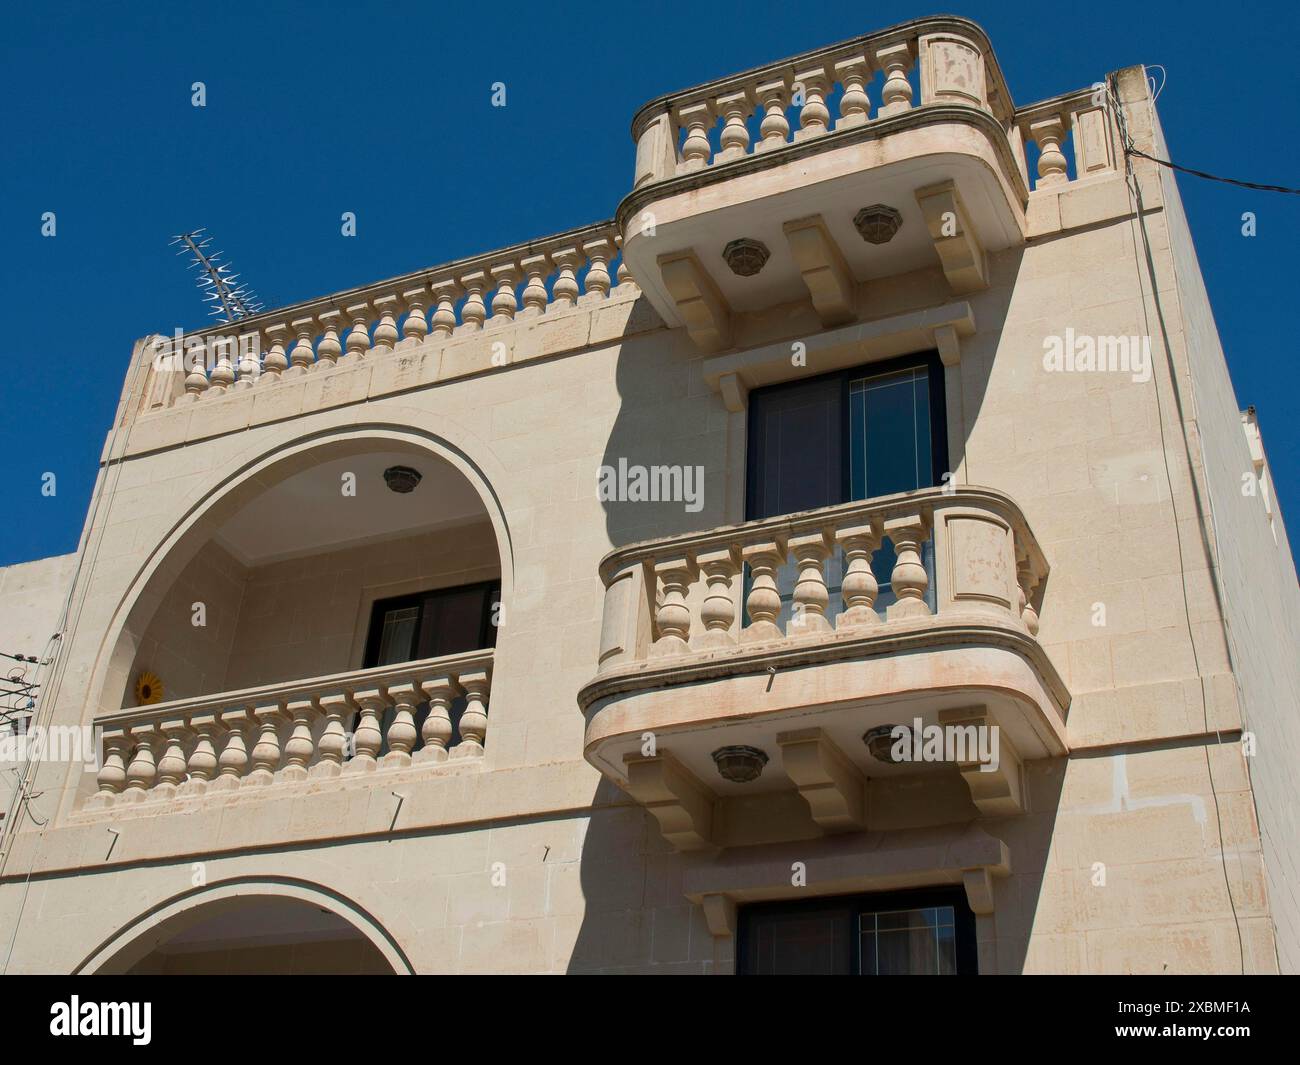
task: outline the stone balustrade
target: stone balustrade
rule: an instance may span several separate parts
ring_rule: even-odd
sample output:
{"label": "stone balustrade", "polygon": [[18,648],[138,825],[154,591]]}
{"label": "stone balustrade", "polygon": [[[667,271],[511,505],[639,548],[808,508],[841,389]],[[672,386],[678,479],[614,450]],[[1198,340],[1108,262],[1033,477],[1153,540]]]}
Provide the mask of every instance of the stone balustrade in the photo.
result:
{"label": "stone balustrade", "polygon": [[96,720],[102,731],[102,754],[97,793],[86,804],[91,808],[241,792],[260,787],[359,775],[483,756],[486,738],[493,652],[482,650],[409,663],[127,709]]}
{"label": "stone balustrade", "polygon": [[161,338],[153,355],[155,367],[184,372],[184,392],[175,401],[188,402],[345,365],[445,338],[494,329],[511,322],[605,300],[614,286],[632,283],[621,261],[621,239],[613,222],[605,222],[314,300],[177,337]]}
{"label": "stone balustrade", "polygon": [[[601,674],[679,656],[718,656],[753,648],[763,654],[785,641],[832,639],[936,619],[993,615],[1035,636],[1038,630],[1037,592],[1048,573],[1048,565],[1016,504],[1007,496],[991,489],[961,486],[884,497],[630,546],[608,555],[600,568],[606,591],[599,666]],[[880,612],[880,576],[872,571],[872,556],[888,538],[896,559],[888,576],[891,603]],[[782,602],[777,575],[787,564],[796,570],[788,621],[781,627]],[[827,563],[836,552],[842,573],[834,612]],[[931,546],[933,566],[922,564]]]}
{"label": "stone balustrade", "polygon": [[[1114,171],[1117,167],[1116,150],[1118,134],[1105,87],[1096,87],[1077,91],[1018,110],[1016,114],[1016,132],[1020,141],[1018,156],[1024,165],[1023,144],[1034,142],[1039,150],[1034,174],[1025,173],[1034,189],[1045,188],[1102,173]],[[1073,141],[1074,179],[1070,177],[1065,145],[1067,137]]]}
{"label": "stone balustrade", "polygon": [[1090,89],[1017,112],[988,38],[977,24],[961,18],[944,16],[921,19],[751,70],[652,101],[637,112],[631,129],[637,145],[634,188],[684,175],[923,109],[956,106],[978,109],[999,124],[1028,184],[1024,145],[1028,139],[1039,144],[1038,180],[1050,183],[1067,180],[1061,144],[1072,129],[1080,129],[1089,162],[1077,169],[1080,177],[1114,154],[1108,114],[1093,115]]}

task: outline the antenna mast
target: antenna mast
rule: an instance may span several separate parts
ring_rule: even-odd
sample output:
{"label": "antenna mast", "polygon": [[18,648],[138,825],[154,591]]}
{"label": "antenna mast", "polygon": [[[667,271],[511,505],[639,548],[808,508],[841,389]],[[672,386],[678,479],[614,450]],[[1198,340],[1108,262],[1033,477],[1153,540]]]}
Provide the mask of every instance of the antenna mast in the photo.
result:
{"label": "antenna mast", "polygon": [[198,270],[197,282],[205,300],[211,304],[209,313],[225,324],[259,313],[264,307],[247,284],[237,283],[239,277],[230,264],[221,262],[222,252],[207,252],[212,239],[205,235],[205,228],[178,235],[169,243],[180,246],[176,254],[191,256],[191,267]]}

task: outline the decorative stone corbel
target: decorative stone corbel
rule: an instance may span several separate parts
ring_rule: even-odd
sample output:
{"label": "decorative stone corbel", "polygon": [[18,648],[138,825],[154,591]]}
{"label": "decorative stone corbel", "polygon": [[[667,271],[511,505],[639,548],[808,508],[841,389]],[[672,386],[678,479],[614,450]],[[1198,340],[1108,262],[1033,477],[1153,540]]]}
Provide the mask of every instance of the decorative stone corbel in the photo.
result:
{"label": "decorative stone corbel", "polygon": [[718,381],[719,391],[725,407],[728,411],[733,413],[745,411],[747,407],[749,388],[737,373],[732,372],[724,375]]}
{"label": "decorative stone corbel", "polygon": [[974,914],[991,914],[994,910],[994,901],[992,877],[989,867],[978,867],[962,871],[964,886],[970,908]]}
{"label": "decorative stone corbel", "polygon": [[914,195],[923,213],[931,238],[952,291],[957,294],[965,294],[988,288],[987,262],[984,250],[953,182],[950,180],[917,190]]}
{"label": "decorative stone corbel", "polygon": [[1006,816],[1024,813],[1026,809],[1021,758],[1005,732],[996,723],[985,707],[979,706],[940,711],[939,723],[944,726],[971,726],[998,730],[998,764],[993,770],[976,760],[958,761],[958,768],[976,806],[984,816]]}
{"label": "decorative stone corbel", "polygon": [[854,282],[840,249],[829,233],[820,214],[784,223],[783,228],[793,257],[824,327],[844,325],[856,318],[853,304]]}
{"label": "decorative stone corbel", "polygon": [[666,750],[652,756],[630,753],[624,756],[628,792],[655,817],[665,838],[678,850],[700,850],[713,848],[713,794]]}
{"label": "decorative stone corbel", "polygon": [[737,923],[737,909],[735,901],[725,894],[709,894],[702,897],[700,903],[710,934],[718,938],[735,936]]}
{"label": "decorative stone corbel", "polygon": [[681,251],[660,256],[657,260],[664,284],[690,336],[701,351],[711,353],[731,346],[731,327],[730,310],[713,280],[691,251]]}
{"label": "decorative stone corbel", "polygon": [[783,768],[808,806],[814,820],[827,833],[860,830],[867,826],[867,802],[865,785],[861,774],[824,731],[818,727],[779,733],[777,742],[781,750]]}

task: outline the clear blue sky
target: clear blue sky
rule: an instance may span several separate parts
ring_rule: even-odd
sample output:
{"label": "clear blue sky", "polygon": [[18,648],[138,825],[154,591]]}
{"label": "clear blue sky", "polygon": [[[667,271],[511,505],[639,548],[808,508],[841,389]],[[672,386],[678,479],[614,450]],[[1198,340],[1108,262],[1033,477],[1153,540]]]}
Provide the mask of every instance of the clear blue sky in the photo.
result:
{"label": "clear blue sky", "polygon": [[[4,342],[0,440],[7,511],[0,536],[0,565],[74,550],[134,338],[206,321],[190,272],[167,246],[170,234],[206,225],[268,306],[285,304],[608,217],[630,185],[634,153],[628,130],[635,108],[654,96],[937,10],[898,3],[481,4],[261,2],[254,4],[11,4],[0,37],[0,220]],[[1158,105],[1175,160],[1211,172],[1274,184],[1300,184],[1294,144],[1296,72],[1279,45],[1297,36],[1295,5],[1273,4],[1268,12],[1197,3],[1093,1],[1065,7],[1026,1],[957,7],[989,31],[1015,100],[1022,104],[1090,84],[1111,70],[1138,63],[1163,64],[1169,76]],[[1292,324],[1300,197],[1246,191],[1182,176],[1179,181],[1241,406],[1257,405],[1283,509],[1300,533],[1300,383]],[[358,237],[339,236],[343,211],[358,213]],[[57,238],[40,236],[41,214],[57,213]],[[508,107],[490,107],[490,86],[506,83]],[[1241,236],[1242,212],[1257,213],[1258,236]],[[207,107],[190,106],[194,81],[207,83]],[[57,474],[57,496],[40,494],[45,471]]]}

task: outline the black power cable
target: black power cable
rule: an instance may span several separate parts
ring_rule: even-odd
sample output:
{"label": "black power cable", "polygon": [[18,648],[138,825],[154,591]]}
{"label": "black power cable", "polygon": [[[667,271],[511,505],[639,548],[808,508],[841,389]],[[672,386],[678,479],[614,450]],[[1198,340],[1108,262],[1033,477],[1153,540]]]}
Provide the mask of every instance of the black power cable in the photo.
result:
{"label": "black power cable", "polygon": [[1125,148],[1126,154],[1137,156],[1178,171],[1190,174],[1201,178],[1255,190],[1277,192],[1289,194],[1300,194],[1300,188],[1293,188],[1284,186],[1249,182],[1219,176],[1177,164],[1151,155],[1130,146]]}

